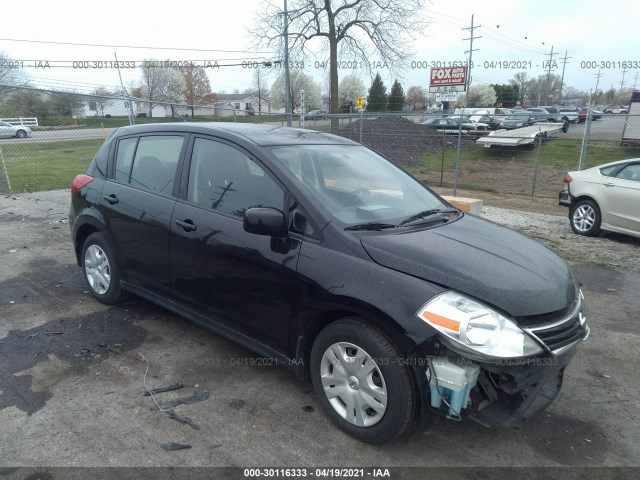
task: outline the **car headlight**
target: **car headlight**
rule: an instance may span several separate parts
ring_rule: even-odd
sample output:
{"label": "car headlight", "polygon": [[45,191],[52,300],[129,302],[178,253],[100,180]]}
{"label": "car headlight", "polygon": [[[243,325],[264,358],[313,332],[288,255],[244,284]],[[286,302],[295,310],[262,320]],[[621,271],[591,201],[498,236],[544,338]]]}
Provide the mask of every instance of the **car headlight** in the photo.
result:
{"label": "car headlight", "polygon": [[452,348],[459,347],[465,352],[470,351],[480,353],[481,357],[510,358],[532,356],[543,352],[542,347],[511,320],[492,309],[455,291],[449,291],[435,297],[420,309],[417,314],[419,318],[425,321],[452,342],[448,342]]}

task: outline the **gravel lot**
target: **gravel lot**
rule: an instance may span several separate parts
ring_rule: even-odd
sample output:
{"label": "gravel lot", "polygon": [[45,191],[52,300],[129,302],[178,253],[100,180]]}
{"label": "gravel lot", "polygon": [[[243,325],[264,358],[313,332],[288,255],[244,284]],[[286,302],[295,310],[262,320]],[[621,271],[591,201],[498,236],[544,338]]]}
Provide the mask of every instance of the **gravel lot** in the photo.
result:
{"label": "gravel lot", "polygon": [[[379,447],[364,445],[336,430],[322,413],[308,383],[300,382],[284,369],[263,364],[249,352],[137,297],[113,308],[101,305],[89,298],[73,256],[66,220],[69,194],[66,190],[0,197],[0,467],[34,466],[409,466],[413,467],[474,466],[581,466],[640,466],[640,373],[638,369],[640,342],[636,321],[640,288],[639,241],[618,234],[589,239],[572,235],[565,217],[485,207],[484,217],[522,231],[553,247],[569,259],[585,293],[592,332],[567,372],[562,394],[549,410],[514,430],[491,430],[471,423],[442,422],[426,435],[419,431],[400,443]],[[183,383],[189,387],[162,395],[161,401],[207,391],[208,400],[176,408],[178,415],[191,418],[201,429],[197,430],[152,410],[155,402],[142,395],[144,381],[152,387]],[[192,445],[190,449],[165,452],[160,445],[170,442]],[[0,470],[0,477],[26,479],[26,475]],[[566,477],[580,477],[573,468],[560,471]],[[478,478],[479,471],[471,470],[467,478]],[[28,478],[63,478],[53,475]]]}

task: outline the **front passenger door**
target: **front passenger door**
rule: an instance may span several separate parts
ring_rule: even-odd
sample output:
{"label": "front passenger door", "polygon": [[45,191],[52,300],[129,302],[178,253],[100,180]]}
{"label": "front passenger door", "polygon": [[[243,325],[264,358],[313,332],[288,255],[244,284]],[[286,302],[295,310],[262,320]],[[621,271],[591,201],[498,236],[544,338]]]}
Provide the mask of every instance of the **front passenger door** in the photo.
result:
{"label": "front passenger door", "polygon": [[197,137],[193,142],[186,198],[177,201],[171,220],[170,251],[172,295],[196,307],[200,314],[226,326],[247,335],[282,353],[287,347],[294,285],[300,240],[290,239],[286,250],[273,247],[275,239],[245,232],[243,226],[244,211],[248,208],[258,206],[277,208],[282,211],[284,207],[285,192],[263,167],[235,145],[207,137]]}

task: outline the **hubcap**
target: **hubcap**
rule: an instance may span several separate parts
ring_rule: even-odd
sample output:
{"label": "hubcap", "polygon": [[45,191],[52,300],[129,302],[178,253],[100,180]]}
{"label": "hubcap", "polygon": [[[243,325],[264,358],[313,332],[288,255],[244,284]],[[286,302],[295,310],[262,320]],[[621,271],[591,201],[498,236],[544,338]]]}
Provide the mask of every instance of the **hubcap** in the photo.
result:
{"label": "hubcap", "polygon": [[595,211],[588,205],[582,205],[576,209],[573,215],[573,221],[575,226],[577,230],[581,232],[585,232],[592,228],[595,222]]}
{"label": "hubcap", "polygon": [[110,267],[108,259],[103,249],[101,249],[98,245],[94,244],[87,248],[85,255],[84,262],[85,275],[92,290],[99,295],[105,294],[108,290],[110,285],[111,279]]}
{"label": "hubcap", "polygon": [[373,426],[381,420],[387,408],[387,387],[381,372],[374,360],[368,353],[361,348],[353,344],[345,342],[339,342],[330,346],[323,355],[320,367],[321,380],[326,396],[334,410],[343,418],[353,425],[364,427]]}

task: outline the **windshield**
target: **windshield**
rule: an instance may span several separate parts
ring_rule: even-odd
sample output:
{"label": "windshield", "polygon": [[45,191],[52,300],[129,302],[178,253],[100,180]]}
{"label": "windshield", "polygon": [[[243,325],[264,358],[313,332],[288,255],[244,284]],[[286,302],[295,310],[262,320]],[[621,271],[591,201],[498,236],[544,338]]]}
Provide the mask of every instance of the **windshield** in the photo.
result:
{"label": "windshield", "polygon": [[344,145],[296,145],[271,147],[270,149],[280,162],[294,174],[311,198],[326,208],[334,218],[345,224],[359,224],[368,222],[398,224],[406,218],[428,210],[443,209],[447,208],[438,198],[419,182],[376,153],[362,146]]}

